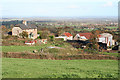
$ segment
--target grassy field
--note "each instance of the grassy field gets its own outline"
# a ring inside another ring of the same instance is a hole
[[[36,46],[26,46],[28,45],[24,46],[2,46],[2,52],[20,52],[27,51],[40,50],[42,48],[44,48],[51,45],[47,44],[42,44],[44,45]]]
[[[118,70],[118,61],[114,60],[48,60],[32,59],[23,59],[7,58],[3,58],[2,67],[2,71],[3,78],[102,78],[117,78]]]
[[[34,50],[38,50],[38,51],[42,48],[46,48],[52,46],[63,47],[64,48],[68,47],[71,48],[71,45],[67,43],[61,41],[57,41],[57,43],[55,40],[55,43],[48,42],[47,44],[35,45],[30,46],[28,45],[20,46],[14,45],[6,46],[2,46],[2,52],[21,52],[28,51],[32,52]]]
[[[19,52],[28,51],[32,51],[37,49],[37,50],[42,48],[44,46],[2,46],[2,51],[5,52]]]
[[[76,31],[84,31],[82,30],[88,31],[92,31],[94,29],[73,29]]]
[[[111,27],[109,26],[104,28],[114,29],[119,28],[115,26]]]

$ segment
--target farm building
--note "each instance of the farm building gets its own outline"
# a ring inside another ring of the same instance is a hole
[[[103,33],[99,35],[98,42],[106,43],[108,47],[109,46],[112,46],[113,44],[113,38],[112,34],[108,33]]]
[[[32,38],[33,39],[37,38],[37,27],[33,24],[27,24],[27,22],[25,21],[23,21],[23,24],[19,24],[15,25],[12,29],[12,35],[15,36],[20,36],[18,35],[24,31],[26,31],[28,34],[28,38]]]
[[[69,40],[73,40],[73,35],[67,32],[64,33],[58,37],[54,37],[57,38],[61,38],[65,40],[63,41]]]
[[[93,33],[78,33],[80,34],[76,34],[76,37],[75,35],[74,40],[80,40],[85,41],[90,39],[92,34]]]

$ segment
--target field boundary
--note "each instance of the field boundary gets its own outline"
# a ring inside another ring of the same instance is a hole
[[[96,60],[119,60],[118,57],[110,56],[110,55],[96,54],[84,54],[70,55],[59,55],[45,54],[40,54],[28,53],[14,52],[3,52],[2,55],[2,57],[9,58],[17,58],[32,59],[43,59],[58,60],[73,60],[77,59],[75,60],[79,59],[83,59]]]
[[[1,80],[59,80],[57,79],[62,80],[118,80],[118,78],[4,78]]]

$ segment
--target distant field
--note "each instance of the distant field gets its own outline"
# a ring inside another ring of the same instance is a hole
[[[23,59],[7,58],[3,58],[2,63],[2,71],[3,78],[117,78],[118,74],[118,61],[114,60],[48,60],[32,59]]]
[[[114,26],[112,27],[106,27],[104,28],[115,29],[119,27]]]
[[[88,31],[92,31],[94,29],[73,29],[76,31],[81,31],[85,30]]]

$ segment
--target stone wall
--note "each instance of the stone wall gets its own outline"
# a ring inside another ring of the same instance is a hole
[[[25,29],[27,30],[22,30],[28,32],[28,36],[30,33],[33,33],[33,39],[37,38],[37,29]]]
[[[18,27],[13,27],[12,30],[12,35],[15,36],[19,36],[20,33],[22,33],[22,29]]]

